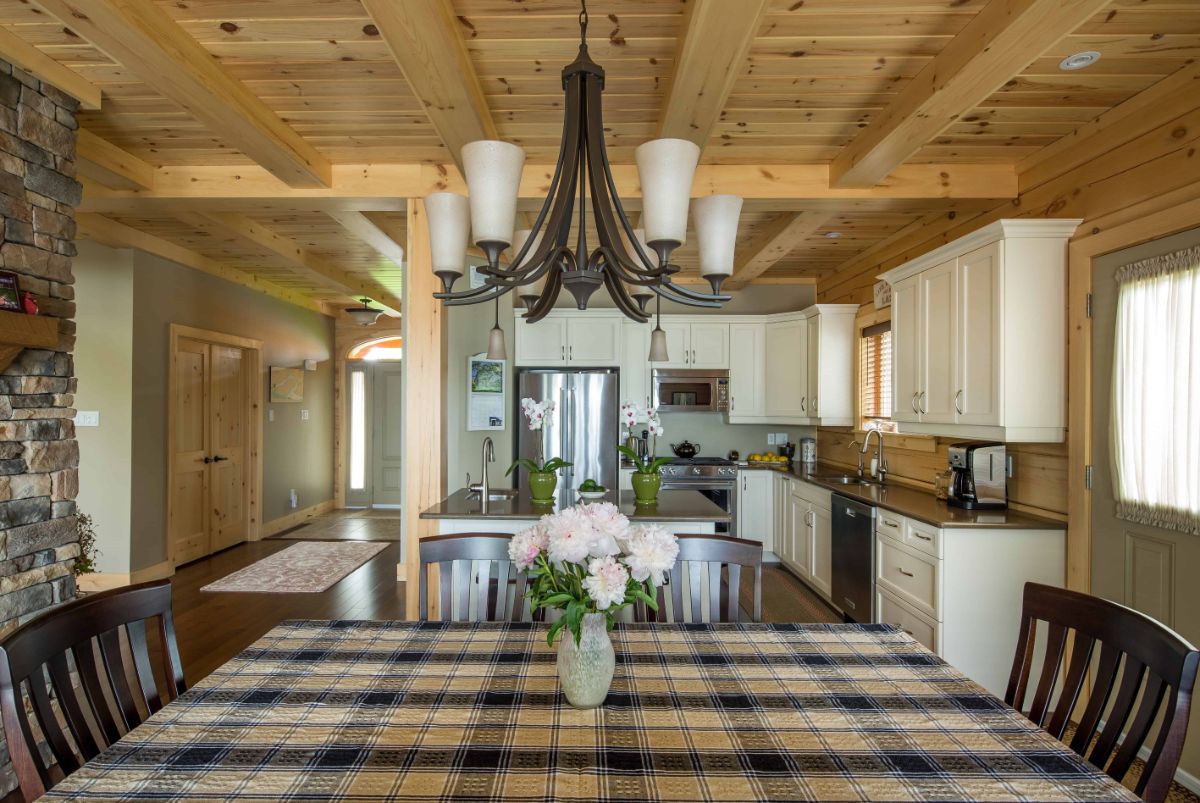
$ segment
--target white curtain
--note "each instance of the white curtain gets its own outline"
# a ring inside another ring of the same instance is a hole
[[[1111,462],[1118,518],[1200,535],[1200,246],[1125,265],[1116,272],[1119,291],[1114,350],[1111,435]]]

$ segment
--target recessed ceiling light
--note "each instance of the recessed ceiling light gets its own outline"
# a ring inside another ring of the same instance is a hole
[[[824,233],[824,237],[833,239],[841,237],[842,233],[839,231],[830,231]]]
[[[1093,64],[1101,58],[1101,53],[1097,51],[1093,51],[1089,50],[1076,53],[1065,58],[1060,62],[1059,67],[1061,70],[1070,71],[1081,69],[1089,66]]]

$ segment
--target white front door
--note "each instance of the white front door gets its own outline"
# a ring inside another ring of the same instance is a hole
[[[350,507],[398,507],[402,500],[402,364],[398,361],[363,362],[351,362],[347,369],[345,424],[346,458],[346,505]]]

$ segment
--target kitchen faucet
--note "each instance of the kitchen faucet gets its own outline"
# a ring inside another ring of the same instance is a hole
[[[875,434],[878,439],[876,458],[877,462],[877,474],[880,484],[884,483],[887,472],[887,466],[885,457],[883,435],[882,431],[878,429],[868,429],[865,434],[859,455],[859,463],[858,470],[860,477],[863,473],[863,456],[867,453],[871,435]]]
[[[481,466],[482,474],[481,483],[471,485],[469,472],[467,476],[468,488],[468,493],[479,493],[481,501],[481,512],[487,513],[490,494],[490,487],[488,469],[488,464],[495,461],[494,452],[494,446],[491,436],[483,438]]]

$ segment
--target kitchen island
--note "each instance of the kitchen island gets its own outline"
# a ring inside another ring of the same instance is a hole
[[[485,513],[479,495],[460,489],[437,504],[421,512],[420,518],[436,520],[439,534],[474,532],[516,533],[530,526],[543,516],[558,511],[557,505],[533,505],[525,490],[512,497],[490,499]],[[715,532],[717,523],[730,523],[730,514],[698,492],[687,490],[666,490],[659,493],[657,504],[649,506],[635,505],[632,491],[621,491],[615,502],[623,513],[634,523],[653,523],[668,526],[675,534],[710,534]]]

